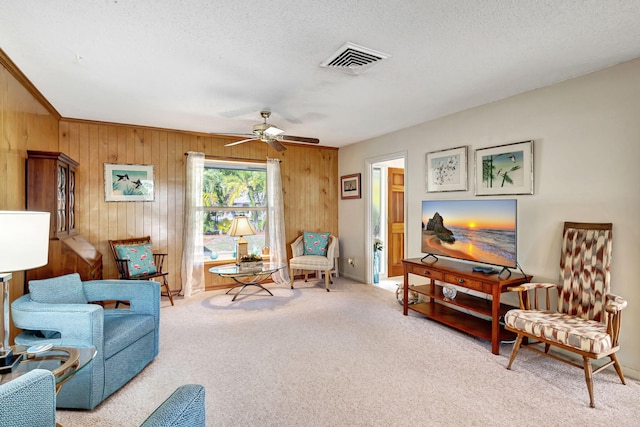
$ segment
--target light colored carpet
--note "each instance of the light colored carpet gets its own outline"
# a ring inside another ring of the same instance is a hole
[[[511,371],[505,368],[512,345],[503,345],[499,357],[490,353],[490,344],[413,314],[404,317],[393,292],[338,277],[328,294],[318,283],[297,281],[294,291],[285,286],[269,285],[275,296],[259,294],[238,297],[235,303],[222,291],[201,293],[187,300],[177,298],[173,308],[164,299],[161,311],[161,353],[142,373],[93,411],[58,410],[58,421],[64,426],[137,426],[177,387],[186,383],[199,383],[206,387],[207,424],[213,426],[491,426],[555,425],[624,426],[638,425],[640,417],[640,383],[629,379],[625,387],[611,368],[595,376],[596,409],[590,409],[582,371],[524,350],[520,352]]]

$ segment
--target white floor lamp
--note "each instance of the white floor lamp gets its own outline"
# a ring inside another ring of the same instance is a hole
[[[10,308],[9,299],[10,281],[12,277],[12,272],[21,271],[46,265],[48,261],[48,250],[50,219],[50,212],[14,211],[0,211],[0,235],[3,241],[0,247],[0,280],[3,290],[3,335],[0,344],[0,372],[10,371],[17,361],[13,356],[9,343],[10,327]]]

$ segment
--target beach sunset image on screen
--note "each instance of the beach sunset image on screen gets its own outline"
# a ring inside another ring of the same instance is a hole
[[[422,253],[445,256],[470,261],[515,268],[517,261],[517,201],[513,199],[499,200],[438,200],[422,201]]]

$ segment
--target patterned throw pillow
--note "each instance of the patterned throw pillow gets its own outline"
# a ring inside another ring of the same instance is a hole
[[[327,232],[316,233],[308,232],[303,232],[304,255],[314,255],[327,256],[327,248],[330,234]]]
[[[148,244],[142,244],[138,245],[124,245],[116,246],[116,250],[120,259],[124,259],[129,260],[127,264],[130,276],[137,276],[147,274],[153,274],[157,272],[152,250],[152,246]]]

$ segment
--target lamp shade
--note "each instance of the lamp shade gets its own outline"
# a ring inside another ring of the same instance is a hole
[[[252,235],[256,234],[253,227],[249,221],[248,217],[244,216],[236,216],[233,220],[229,231],[229,235],[234,236],[243,236]]]
[[[48,260],[50,217],[50,212],[18,211],[0,211],[0,238],[3,242],[0,246],[0,273],[5,273],[19,271],[39,267],[47,264]]]

